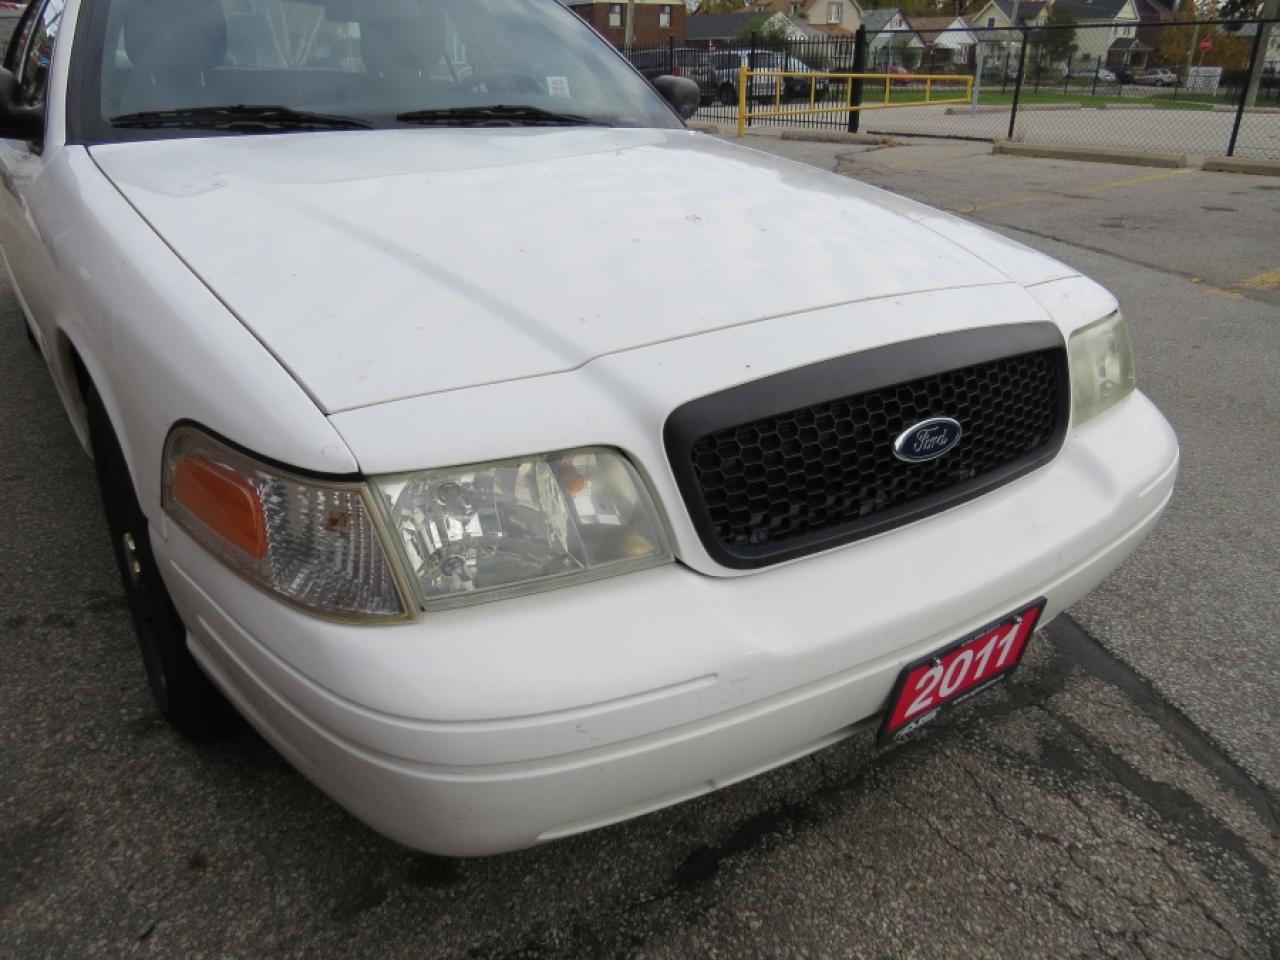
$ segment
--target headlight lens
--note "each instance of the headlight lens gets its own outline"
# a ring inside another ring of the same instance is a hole
[[[242,575],[261,586],[313,612],[340,619],[383,621],[408,618],[409,612],[375,526],[366,486],[311,480],[262,464],[193,428],[184,426],[173,430],[166,445],[162,497],[163,509],[176,523]]]
[[[592,448],[375,479],[424,600],[430,606],[448,606],[531,592],[640,569],[672,560],[656,506],[633,466],[619,452]]]
[[[1069,358],[1075,424],[1079,425],[1106,410],[1135,389],[1135,375],[1131,341],[1126,323],[1118,311],[1075,332],[1069,340]]]

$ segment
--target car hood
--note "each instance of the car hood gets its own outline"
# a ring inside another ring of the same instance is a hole
[[[98,165],[169,245],[330,413],[430,393],[573,369],[601,355],[793,313],[796,335],[803,335],[806,310],[918,291],[1011,282],[1032,283],[1072,274],[1068,268],[982,229],[869,186],[690,132],[593,128],[363,131],[164,140],[96,146],[90,151]]]

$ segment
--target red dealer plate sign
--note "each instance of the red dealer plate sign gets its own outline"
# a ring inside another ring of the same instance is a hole
[[[880,743],[892,742],[936,718],[942,710],[993,686],[1004,680],[1020,661],[1028,639],[1034,630],[1046,602],[1041,599],[968,636],[907,666],[900,675],[890,699],[890,706],[880,733]]]

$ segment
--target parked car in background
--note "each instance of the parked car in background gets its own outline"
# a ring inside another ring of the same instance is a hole
[[[0,245],[14,292],[9,311],[35,346],[96,475],[112,550],[156,710],[188,736],[215,732],[233,707],[305,776],[370,826],[411,847],[454,856],[488,855],[563,838],[658,810],[789,763],[875,725],[886,745],[1010,677],[1039,626],[1074,605],[1140,545],[1172,497],[1179,452],[1172,428],[1136,386],[1129,331],[1113,296],[1073,268],[972,222],[837,175],[687,130],[676,110],[697,109],[697,87],[682,77],[643,78],[559,0],[294,0],[282,6],[317,42],[285,59],[268,18],[245,15],[230,32],[223,0],[34,0],[0,71]],[[76,689],[58,689],[25,733],[34,743]],[[105,707],[94,735],[121,737],[133,708]],[[66,508],[56,486],[27,512]],[[1044,696],[1041,677],[1018,696]]]
[[[783,96],[784,100],[808,100],[812,87],[816,100],[824,100],[828,87],[828,80],[821,76],[813,78],[802,76],[790,76],[785,78]],[[789,73],[800,74],[823,73],[793,54],[789,54],[784,57],[782,69]]]
[[[736,106],[739,101],[738,87],[741,67],[749,64],[757,70],[780,71],[785,69],[785,61],[782,55],[774,51],[756,50],[753,59],[751,50],[714,51],[711,55],[711,63],[716,89],[716,100],[727,106]],[[757,102],[775,99],[779,79],[773,76],[753,76],[748,97]]]
[[[1101,83],[1114,83],[1117,79],[1116,73],[1106,67],[1097,66],[1077,69],[1071,73],[1071,79],[1090,81],[1096,80]]]
[[[686,77],[698,85],[702,103],[714,99],[716,90],[715,77],[711,67],[711,56],[706,50],[678,47],[673,49],[662,47],[624,52],[629,61],[650,81],[665,75]]]
[[[1145,71],[1133,79],[1134,84],[1153,86],[1169,87],[1178,85],[1179,79],[1177,72],[1164,68],[1154,68]]]

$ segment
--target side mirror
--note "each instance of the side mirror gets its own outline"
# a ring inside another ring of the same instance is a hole
[[[28,141],[37,141],[43,138],[44,130],[44,105],[33,106],[22,104],[19,99],[19,86],[16,78],[10,70],[0,68],[0,138]]]
[[[690,119],[699,109],[701,93],[697,83],[687,78],[668,75],[658,77],[652,81],[653,86],[673,107],[683,119]]]

